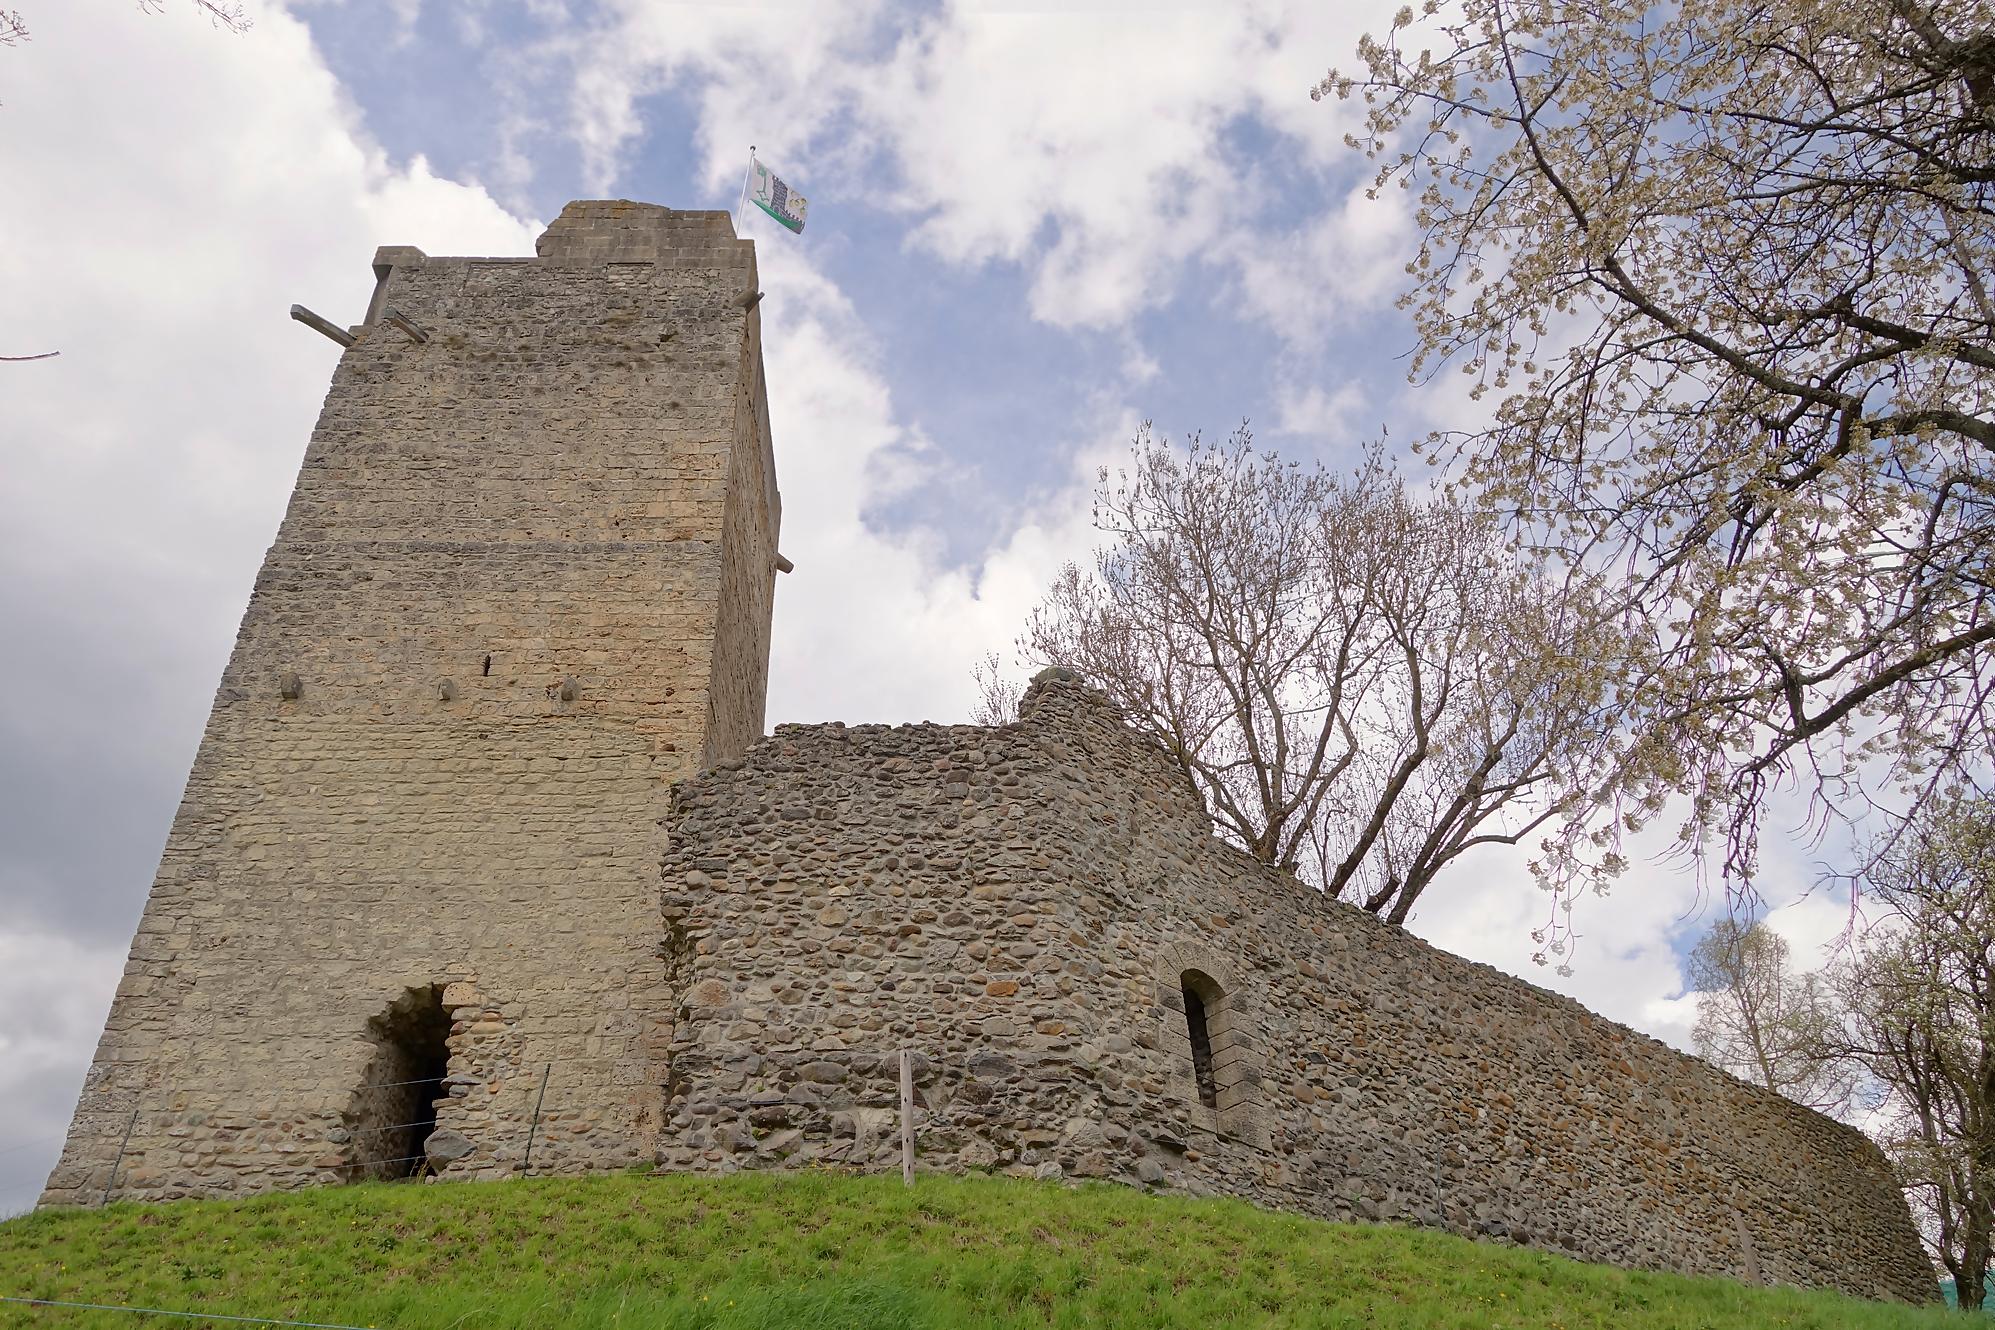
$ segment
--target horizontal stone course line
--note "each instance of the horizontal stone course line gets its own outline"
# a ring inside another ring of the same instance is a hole
[[[384,554],[452,554],[481,558],[496,555],[524,558],[557,554],[570,557],[592,555],[624,557],[644,553],[677,554],[691,550],[703,552],[718,548],[718,541],[690,536],[684,539],[603,541],[548,539],[519,540],[509,539],[477,540],[447,539],[424,540],[290,539],[285,542],[283,566],[300,565],[323,554],[349,550],[368,560]]]

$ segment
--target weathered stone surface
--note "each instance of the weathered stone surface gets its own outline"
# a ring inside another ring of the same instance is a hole
[[[367,1026],[407,992],[442,985],[453,1085],[436,1088],[438,1122],[477,1144],[446,1176],[518,1167],[544,1065],[553,1064],[532,1155],[536,1173],[629,1164],[652,1156],[674,1000],[658,944],[657,866],[669,782],[739,753],[761,733],[778,513],[759,345],[759,316],[729,303],[755,276],[753,245],[735,238],[725,213],[585,202],[563,210],[532,259],[433,258],[403,246],[376,255],[389,303],[430,331],[426,344],[370,326],[341,358],[284,521],[257,580],[63,1155],[44,1192],[49,1203],[97,1200],[134,1107],[139,1111],[117,1194],[152,1198],[255,1190],[353,1177],[362,1160],[420,1155],[420,1092],[392,1120],[369,1083],[406,1079],[376,1070]]]
[[[761,373],[753,252],[722,215],[598,201],[569,205],[528,260],[432,259],[404,246],[377,253],[378,294],[430,332],[425,343],[367,328],[342,358],[283,526],[257,581],[47,1203],[95,1202],[130,1125],[118,1194],[146,1198],[247,1192],[405,1171],[421,1159],[460,1179],[536,1173],[623,1166],[900,1168],[900,1051],[911,1050],[921,1168],[1113,1180],[1345,1217],[1416,1223],[1612,1262],[1930,1300],[1935,1292],[1900,1195],[1867,1139],[1516,979],[1448,955],[1229,850],[1174,766],[1067,670],[1041,673],[1013,726],[785,726],[760,742],[779,513]]]
[[[1008,726],[783,726],[737,761],[679,786],[663,872],[666,931],[685,940],[682,992],[716,981],[737,996],[725,1014],[692,1004],[674,1028],[661,1166],[722,1168],[713,1123],[743,1123],[750,1096],[790,1097],[837,1065],[850,1103],[893,1108],[902,1046],[925,1055],[916,1083],[922,1167],[1109,1178],[1203,1194],[1224,1193],[1331,1218],[1392,1220],[1536,1246],[1596,1261],[1930,1300],[1934,1287],[1901,1198],[1877,1149],[1861,1135],[1515,978],[1442,952],[1219,843],[1194,792],[1167,761],[1078,680],[1049,675],[1030,688],[1020,723]],[[898,1167],[896,1129],[861,1133],[847,1109],[794,1107],[782,1162]],[[1209,1023],[1215,1103],[1199,1095],[1184,1000],[1194,975]],[[740,889],[722,893],[683,886],[694,863],[724,860]],[[809,821],[779,821],[769,812],[799,805],[821,811]]]
[[[442,1165],[454,1162],[471,1154],[475,1148],[475,1144],[460,1132],[444,1129],[432,1133],[424,1143],[424,1153],[433,1164]]]

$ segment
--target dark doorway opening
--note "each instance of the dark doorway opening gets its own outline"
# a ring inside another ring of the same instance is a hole
[[[1199,1100],[1206,1108],[1216,1108],[1218,1100],[1213,1054],[1205,999],[1186,977],[1182,992]]]
[[[348,1180],[389,1180],[417,1176],[425,1170],[424,1146],[436,1127],[437,1103],[445,1097],[444,1081],[448,1073],[450,1018],[443,1005],[441,987],[432,985],[408,989],[380,1015],[367,1022],[367,1037],[376,1046],[348,1113]]]

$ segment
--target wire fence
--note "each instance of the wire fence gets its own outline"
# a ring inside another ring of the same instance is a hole
[[[209,1311],[196,1312],[140,1306],[10,1296],[0,1295],[0,1303],[47,1309],[62,1309],[129,1313],[153,1317],[211,1322],[289,1327],[306,1327],[310,1330],[373,1330],[348,1323],[306,1321],[220,1313]]]
[[[206,1310],[193,1310],[0,1294],[0,1305],[48,1311],[111,1313],[171,1321],[298,1328],[302,1330],[372,1330],[346,1322],[291,1319]],[[904,1050],[899,1055],[899,1097],[902,1165],[905,1184],[914,1185],[914,1055]],[[561,1059],[542,1063],[516,1176],[528,1176],[552,1070]],[[351,1174],[373,1167],[413,1165],[406,1176],[420,1179],[430,1163],[427,1151],[413,1153],[340,1159],[338,1168]],[[105,1204],[113,1197],[143,1104],[135,1095],[98,1204]],[[396,1131],[416,1131],[436,1125],[436,1116],[420,1116],[403,1122],[338,1128],[345,1134],[345,1142],[326,1141],[327,1148]],[[824,1110],[822,1099],[767,1093],[747,1096],[744,1103],[751,1109],[793,1105]],[[435,1077],[367,1084],[361,1090],[444,1084]],[[53,1144],[59,1137],[14,1143],[0,1153],[10,1155]],[[880,1071],[891,1070],[891,1058],[882,1060]]]
[[[60,1134],[21,1141],[0,1149],[0,1220],[30,1210],[64,1138]]]
[[[355,1092],[427,1084],[486,1084],[496,1073],[513,1076],[536,1073],[544,1069],[585,1065],[600,1068],[621,1060],[615,1055],[582,1055],[565,1057],[538,1057],[523,1061],[507,1058],[483,1074],[447,1071],[440,1076],[430,1075],[398,1080],[360,1082],[347,1088]],[[148,1079],[142,1086],[110,1087],[110,1092],[162,1098],[178,1093],[204,1093],[214,1091],[213,1083],[185,1084]],[[93,1088],[86,1084],[85,1094]]]
[[[63,1140],[63,1135],[52,1135],[26,1141],[5,1147],[0,1147],[0,1157],[5,1157],[32,1148],[43,1147]]]
[[[381,1181],[422,1181],[441,1171],[425,1147],[426,1133],[451,1126],[448,1113],[421,1112],[423,1086],[437,1090],[431,1101],[442,1106],[458,1096],[445,1093],[453,1087],[489,1087],[496,1078],[523,1079],[531,1097],[524,1135],[496,1143],[490,1130],[478,1132],[480,1145],[501,1144],[505,1157],[515,1161],[512,1176],[530,1175],[548,1089],[556,1067],[588,1065],[601,1070],[616,1060],[602,1057],[551,1058],[479,1074],[459,1072],[360,1083],[350,1088],[348,1107],[321,1115],[328,1122],[321,1137],[249,1142],[242,1153],[291,1157],[310,1152],[334,1156],[338,1161],[317,1166],[320,1170]],[[98,1206],[110,1203],[122,1189],[127,1160],[157,1147],[158,1138],[186,1121],[187,1111],[166,1106],[172,1099],[191,1094],[212,1101],[216,1093],[213,1084],[196,1088],[156,1083],[126,1090],[86,1089],[83,1103],[100,1122],[99,1129],[79,1134],[80,1118],[65,1136],[37,1138],[0,1147],[0,1185],[11,1192],[29,1180],[25,1171],[9,1179],[4,1168],[10,1157],[49,1148],[66,1139],[117,1143],[108,1165],[97,1163],[89,1180],[65,1179],[60,1190],[82,1199],[87,1192]],[[387,1123],[368,1122],[361,1101],[367,1091],[414,1091],[402,1100],[415,1114]],[[30,1157],[20,1161],[49,1177],[50,1163]],[[389,1146],[389,1150],[369,1150],[370,1142]],[[51,1165],[58,1173],[64,1168],[60,1157]]]
[[[338,1163],[326,1167],[348,1175],[370,1176],[377,1180],[421,1180],[435,1171],[428,1167],[429,1156],[421,1149],[387,1153],[369,1153],[365,1144],[398,1133],[412,1134],[439,1127],[437,1114],[431,1113],[387,1123],[343,1122],[328,1128],[323,1139],[286,1141],[291,1154],[307,1148],[338,1155]],[[150,1086],[121,1097],[131,1107],[119,1111],[118,1143],[109,1165],[99,1165],[101,1182],[70,1180],[64,1189],[74,1193],[94,1193],[97,1206],[107,1204],[116,1196],[138,1126],[148,1103],[156,1103],[173,1093],[166,1087]],[[45,1173],[62,1167],[61,1158],[47,1162],[29,1157],[20,1160],[28,1169],[15,1171],[5,1166],[28,1151],[47,1151],[67,1139],[63,1135],[17,1142],[0,1149],[0,1191],[12,1192],[31,1180],[30,1170]],[[542,1063],[537,1080],[541,1088],[535,1100],[520,1172],[523,1176],[529,1167],[533,1136],[538,1134],[540,1108],[553,1063]],[[356,1095],[362,1091],[449,1085],[453,1078],[431,1076],[392,1081],[365,1082],[353,1088]],[[140,1143],[157,1133],[150,1123]],[[97,1133],[97,1139],[109,1139],[109,1133]],[[66,1136],[76,1137],[76,1123]]]
[[[321,1130],[301,1135],[262,1125],[242,1130],[269,1133],[243,1143],[238,1157],[296,1166],[301,1176],[315,1173],[384,1181],[424,1181],[445,1171],[455,1157],[433,1154],[427,1147],[432,1135],[453,1125],[449,1112],[422,1112],[419,1103],[404,1101],[414,1112],[389,1122],[371,1122],[356,1102],[366,1091],[491,1085],[491,1076],[458,1073],[362,1082],[351,1088],[348,1107],[320,1115]],[[81,1133],[74,1122],[68,1135],[77,1160],[66,1165],[58,1158],[48,1179],[67,1203],[108,1204],[127,1188],[127,1165],[137,1158],[142,1169],[161,1151],[162,1138],[179,1136],[192,1113],[170,1102],[189,1093],[214,1102],[217,1092],[212,1084],[198,1088],[154,1084],[130,1089],[86,1091],[84,1103],[96,1120],[95,1129]],[[524,1082],[532,1098],[520,1106],[525,1129],[498,1140],[487,1123],[473,1133],[484,1165],[505,1164],[513,1177],[530,1177],[548,1089],[557,1068],[587,1064],[601,1070],[614,1059],[572,1056],[504,1068],[505,1079]],[[912,1182],[913,1067],[924,1060],[902,1051],[898,1102],[903,1120],[905,1173]],[[846,1097],[843,1106],[890,1110],[896,1105],[891,1081],[894,1054],[868,1055],[888,1081],[883,1094]],[[765,1091],[744,1097],[747,1110],[790,1107],[824,1110],[823,1098]],[[3,1166],[8,1157],[54,1146],[63,1137],[45,1137],[0,1147],[0,1183],[9,1183]],[[43,1160],[23,1159],[30,1169],[46,1170]],[[433,1102],[444,1106],[457,1097],[439,1094]],[[25,1172],[9,1182],[10,1189],[28,1181]],[[170,1159],[176,1148],[169,1143],[162,1152]]]

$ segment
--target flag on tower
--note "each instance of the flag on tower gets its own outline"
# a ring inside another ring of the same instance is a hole
[[[801,232],[805,224],[808,200],[791,189],[757,160],[751,159],[750,199],[761,209],[793,233]]]

